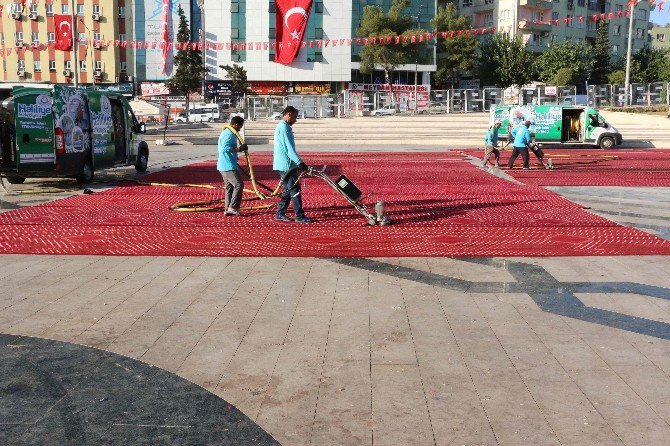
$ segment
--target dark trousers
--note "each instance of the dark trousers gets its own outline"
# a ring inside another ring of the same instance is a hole
[[[277,216],[286,214],[290,201],[292,203],[295,216],[295,218],[300,218],[304,217],[304,212],[302,204],[301,189],[298,179],[298,173],[294,171],[284,182],[280,200],[278,204],[277,212]],[[280,172],[282,179],[286,176],[287,172]]]
[[[500,156],[500,151],[492,146],[487,146],[486,149],[485,155],[483,161],[483,167],[487,164],[491,154],[493,154],[495,159],[495,163],[498,164]]]
[[[513,151],[508,163],[508,168],[512,169],[515,161],[519,154],[521,154],[523,161],[523,167],[528,169],[529,165],[529,155],[528,148],[524,146],[525,147],[514,147]]]
[[[530,144],[530,149],[541,163],[545,163],[544,162],[543,160],[544,154],[540,147],[539,147],[535,144]]]

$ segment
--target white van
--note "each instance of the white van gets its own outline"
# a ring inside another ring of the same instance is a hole
[[[211,122],[220,119],[221,115],[220,116],[219,106],[216,104],[212,104],[210,105],[202,106],[195,108],[190,109],[188,116],[188,122]],[[174,121],[178,123],[183,123],[187,122],[186,110],[185,112],[180,113]]]

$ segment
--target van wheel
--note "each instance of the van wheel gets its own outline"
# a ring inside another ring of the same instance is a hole
[[[608,136],[601,138],[600,144],[600,148],[605,149],[610,149],[614,147],[615,143],[613,138]]]
[[[148,166],[149,149],[145,142],[139,145],[137,159],[135,166],[135,168],[138,173],[142,173],[146,171]]]
[[[11,177],[6,177],[7,181],[11,184],[23,184],[27,178],[15,176],[9,176]]]
[[[84,184],[92,182],[94,175],[94,171],[91,158],[89,156],[83,164],[79,175],[76,176],[76,179],[79,184]]]

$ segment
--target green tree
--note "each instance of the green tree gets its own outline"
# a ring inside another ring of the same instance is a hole
[[[608,82],[611,84],[619,84],[621,85],[625,83],[625,71],[623,70],[617,70],[608,75]]]
[[[195,50],[189,45],[184,49],[179,49],[174,57],[175,70],[173,76],[166,81],[166,86],[182,94],[186,97],[186,112],[188,117],[189,109],[189,95],[193,92],[198,91],[202,84],[203,76],[203,61],[201,51]],[[177,38],[177,42],[191,42],[191,34],[183,10],[180,5],[178,12],[179,16],[179,24]]]
[[[462,35],[440,40],[437,46],[437,71],[434,76],[435,82],[440,85],[450,83],[452,90],[460,74],[464,72],[469,72],[475,67],[479,45],[478,40],[471,35],[460,34]],[[432,28],[440,32],[462,30],[471,28],[470,19],[464,16],[459,16],[453,3],[449,3],[444,7],[440,7],[431,22]]]
[[[574,82],[581,85],[589,79],[593,66],[593,58],[590,47],[586,44],[582,42],[572,41],[565,41],[553,45],[539,57],[539,78],[544,82],[549,82],[556,73],[562,68],[572,68],[574,75]]]
[[[234,64],[232,65],[220,65],[220,68],[224,69],[227,73],[227,77],[231,82],[231,91],[234,93],[240,93],[244,94],[250,85],[247,79],[247,71],[240,65]]]
[[[567,86],[575,84],[574,80],[575,76],[574,75],[574,71],[570,68],[562,68],[557,71],[549,82],[550,85],[561,86]]]
[[[645,47],[632,56],[632,60],[639,64],[639,76],[640,74],[639,82],[649,83],[660,81],[668,56],[668,50],[664,49]]]
[[[608,35],[608,24],[603,21],[598,21],[598,35],[593,48],[593,65],[590,78],[590,82],[593,84],[606,84],[608,76],[612,70],[611,58],[611,46]]]
[[[405,36],[413,34],[425,33],[425,30],[414,28],[416,24],[415,18],[404,14],[404,10],[410,5],[410,0],[393,0],[389,10],[386,14],[380,6],[365,6],[362,19],[359,27],[356,32],[359,37],[389,37],[398,35]],[[364,73],[371,73],[378,65],[384,72],[386,81],[391,91],[392,99],[395,103],[392,87],[391,76],[396,67],[402,64],[415,62],[418,58],[422,47],[426,45],[422,42],[408,43],[399,44],[377,44],[364,46],[360,53],[361,62],[360,70]]]
[[[478,64],[478,74],[484,85],[495,85],[503,89],[515,85],[520,87],[531,82],[536,76],[533,64],[535,56],[527,50],[526,46],[520,38],[512,39],[504,34],[497,34],[490,37],[482,44]]]

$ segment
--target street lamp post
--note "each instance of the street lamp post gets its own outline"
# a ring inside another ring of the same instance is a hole
[[[419,51],[416,52],[415,59],[415,65],[414,88],[414,105],[413,114],[416,114],[418,111],[418,96],[417,91],[418,85],[418,67]],[[420,3],[418,13],[416,17],[417,23],[417,28],[420,28],[420,16],[423,5]]]
[[[205,0],[198,0],[198,5],[200,9],[201,25],[201,36],[203,44],[202,60],[203,64],[202,87],[202,93],[203,101],[205,101],[206,83],[207,68],[206,63],[206,52],[207,50],[206,45],[207,41],[206,38],[205,19],[204,8],[205,4]]]
[[[77,88],[79,83],[78,51],[80,43],[77,28],[77,19],[75,10],[77,6],[76,2],[72,2],[71,7],[72,30],[73,52],[73,59],[74,65],[73,69],[74,75],[73,83],[75,88]]]
[[[625,72],[625,105],[630,106],[630,70],[631,64],[632,42],[632,37],[634,26],[633,27],[634,17],[634,7],[636,2],[632,0],[631,5],[631,10],[629,20],[629,25],[627,47],[626,67]]]

